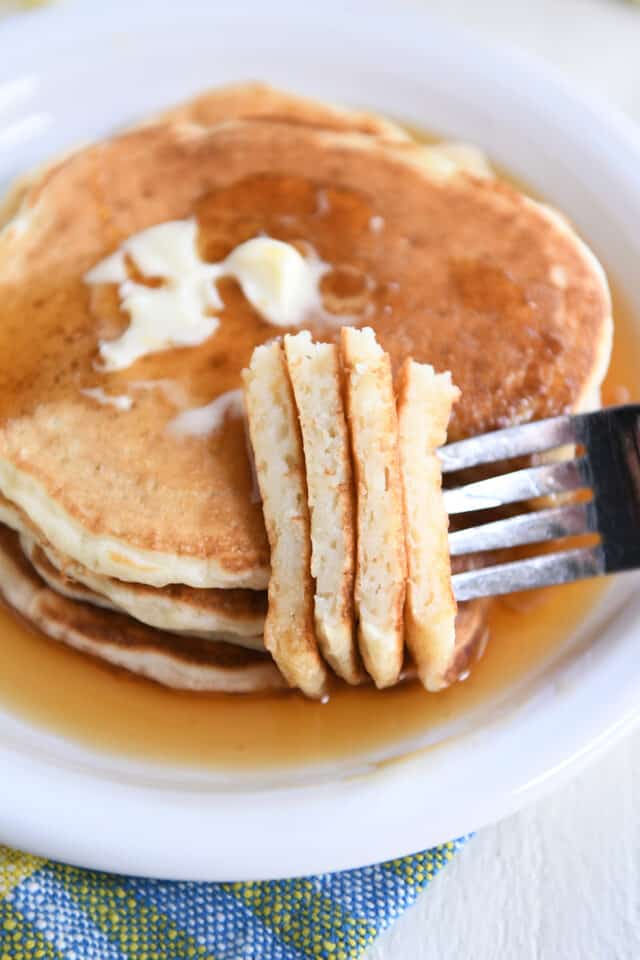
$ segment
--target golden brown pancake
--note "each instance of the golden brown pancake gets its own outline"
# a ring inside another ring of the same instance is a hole
[[[268,576],[268,550],[260,505],[255,501],[243,430],[232,420],[212,437],[174,438],[165,429],[174,409],[158,391],[148,391],[126,412],[92,403],[78,391],[98,385],[123,394],[131,381],[170,378],[183,385],[196,405],[237,386],[254,346],[280,333],[257,315],[232,280],[218,284],[225,306],[219,330],[202,346],[150,356],[121,372],[101,375],[94,368],[99,337],[115,337],[127,324],[111,287],[88,289],[82,275],[135,231],[166,220],[197,216],[203,256],[218,261],[239,243],[262,232],[285,241],[310,244],[334,270],[321,284],[326,308],[374,328],[397,368],[407,354],[451,372],[463,392],[449,429],[452,438],[579,407],[606,371],[611,337],[610,303],[605,279],[594,258],[561,218],[502,183],[429,168],[419,147],[283,124],[235,122],[210,130],[189,126],[152,126],[81,151],[46,172],[28,193],[17,229],[9,225],[0,238],[0,489],[32,517],[55,547],[96,572],[154,585],[181,582],[197,586],[264,586]],[[333,328],[311,316],[304,321],[319,340],[334,337]]]
[[[275,665],[266,654],[212,641],[168,633],[142,625],[123,614],[66,598],[47,586],[23,555],[17,533],[0,524],[0,596],[10,607],[39,632],[93,657],[166,686],[193,691],[239,693],[274,691],[284,689],[284,681]],[[482,654],[486,641],[486,601],[460,604],[457,621],[456,657],[449,674],[450,683],[464,676],[473,662]],[[402,675],[409,680],[415,672],[412,664],[408,663]]]
[[[165,631],[235,644],[252,650],[264,650],[262,632],[267,597],[261,592],[234,590],[198,590],[173,584],[165,588],[151,588],[144,585],[125,583],[90,573],[72,562],[65,565],[50,547],[43,547],[30,537],[23,535],[19,538],[23,552],[40,577],[56,592],[66,597],[124,613],[141,623]]]
[[[481,658],[489,641],[488,614],[492,600],[486,598],[466,602],[459,604],[456,619],[456,635],[453,655],[446,674],[446,685],[450,685],[467,677],[474,664]]]
[[[443,503],[441,466],[436,450],[445,444],[452,406],[460,397],[448,373],[437,374],[430,365],[416,363],[408,357],[400,371],[397,400],[399,448],[404,499],[408,574],[404,619],[405,640],[415,662],[420,680],[427,690],[435,692],[445,686],[456,647],[455,624],[457,608],[451,581],[451,563],[448,540],[449,519]]]
[[[0,594],[11,607],[39,631],[84,653],[176,689],[238,693],[274,690],[284,687],[284,681],[268,655],[225,643],[163,632],[143,625],[125,615],[61,596],[44,583],[23,555],[17,534],[5,527],[0,527]]]
[[[78,581],[73,579],[51,563],[42,548],[32,539],[25,534],[19,536],[20,546],[25,557],[38,575],[55,592],[68,599],[91,604],[106,609],[123,611],[105,597],[97,593]]]
[[[303,442],[310,521],[311,553],[311,573],[315,582],[314,615],[317,640],[324,658],[337,675],[352,683],[362,682],[362,669],[355,640],[355,621],[353,597],[355,558],[355,504],[349,435],[345,413],[339,352],[336,344],[312,343],[307,331],[296,335],[287,335],[283,340],[288,372],[294,394]]]
[[[134,127],[162,123],[189,123],[211,126],[238,119],[270,120],[345,132],[353,131],[398,141],[406,141],[411,138],[403,128],[379,115],[347,109],[312,99],[295,95],[258,82],[248,82],[214,88],[143,120]],[[0,228],[17,213],[28,190],[43,171],[63,159],[59,157],[44,166],[17,178],[6,195],[0,199]],[[456,143],[437,148],[452,151],[455,158],[469,164],[469,159],[459,151],[473,149]],[[484,162],[473,153],[471,157],[471,165],[482,171]]]
[[[236,119],[281,121],[286,123],[342,132],[354,131],[401,142],[411,139],[404,129],[379,115],[344,108],[282,91],[264,83],[250,82],[214,88],[161,112],[152,118],[151,122],[166,122],[193,123],[209,127]]]
[[[262,633],[267,604],[266,592],[237,589],[200,589],[174,584],[159,588],[118,580],[94,573],[56,550],[22,510],[0,495],[0,522],[19,533],[23,550],[40,575],[53,589],[66,596],[124,612],[140,622],[159,629],[234,642],[252,649],[263,649]]]
[[[401,671],[404,651],[403,618],[407,573],[403,495],[398,444],[398,425],[390,359],[377,342],[371,328],[357,330],[346,327],[341,332],[340,350],[345,378],[345,405],[352,453],[356,506],[356,562],[354,592],[354,604],[358,622],[358,644],[365,667],[379,689],[395,684]]]
[[[0,197],[0,230],[10,220],[18,214],[21,205],[29,189],[35,181],[39,171],[36,170],[16,178],[11,184],[7,193]]]
[[[268,591],[268,606],[264,630],[264,642],[288,683],[314,698],[321,698],[327,693],[327,670],[319,652],[314,626],[314,583],[311,571],[311,533],[303,445],[295,402],[282,343],[274,342],[259,347],[254,351],[249,367],[243,371],[245,399],[257,478],[262,498],[265,522],[271,550],[271,572]]]

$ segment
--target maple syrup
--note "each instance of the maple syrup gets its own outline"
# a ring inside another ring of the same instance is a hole
[[[295,693],[274,695],[209,695],[174,691],[114,669],[36,633],[5,610],[0,608],[0,705],[48,731],[94,749],[151,761],[209,768],[251,769],[335,761],[379,751],[443,726],[495,698],[558,651],[564,640],[585,618],[605,588],[603,579],[556,587],[494,601],[490,617],[490,638],[486,651],[467,679],[438,694],[426,694],[417,683],[407,683],[387,691],[339,686],[327,704],[312,703]],[[640,340],[631,313],[614,284],[615,334],[611,367],[601,395],[604,405],[640,400],[637,371],[640,367]]]

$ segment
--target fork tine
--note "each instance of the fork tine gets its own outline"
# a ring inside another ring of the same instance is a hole
[[[438,452],[441,461],[442,471],[446,473],[496,461],[547,451],[574,442],[576,438],[574,422],[570,416],[561,416],[492,432],[452,443],[440,448]]]
[[[583,457],[569,461],[538,466],[512,472],[444,491],[444,505],[449,514],[463,513],[496,507],[506,504],[564,492],[590,486],[590,472],[587,460]]]
[[[597,527],[596,511],[592,502],[563,506],[519,515],[449,533],[449,549],[452,556],[484,551],[510,548],[515,546],[546,541],[595,531]]]
[[[460,602],[487,596],[493,596],[558,584],[566,583],[603,574],[605,570],[605,561],[604,552],[600,544],[594,547],[575,549],[477,569],[456,574],[451,579],[456,600]]]

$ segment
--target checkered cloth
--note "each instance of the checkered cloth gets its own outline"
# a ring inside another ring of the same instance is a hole
[[[191,883],[139,879],[79,869],[0,847],[0,960],[198,960],[307,960],[311,958],[350,960],[357,957],[412,903],[464,841],[458,840],[420,854],[357,870],[282,881],[241,883]]]

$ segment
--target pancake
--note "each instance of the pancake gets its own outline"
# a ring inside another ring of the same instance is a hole
[[[107,599],[81,583],[72,579],[50,563],[43,550],[29,536],[22,534],[19,538],[20,546],[25,557],[42,580],[54,591],[67,599],[90,604],[110,610],[118,610],[117,606]]]
[[[396,684],[402,667],[403,653],[403,613],[407,572],[403,498],[398,445],[398,424],[389,356],[379,346],[371,329],[342,328],[340,348],[345,378],[345,394],[356,490],[356,565],[354,600],[358,624],[358,642],[364,665],[378,688]]]
[[[355,509],[349,438],[342,395],[341,371],[338,349],[334,344],[313,344],[307,331],[294,336],[284,336],[284,347],[289,376],[292,384],[303,440],[310,519],[311,552],[311,573],[315,580],[314,613],[317,639],[324,658],[338,676],[352,683],[359,683],[363,677],[355,640],[353,594],[355,557]]]
[[[458,169],[482,178],[493,178],[495,173],[486,155],[482,150],[472,144],[456,141],[443,141],[438,143],[429,145],[426,149],[428,158],[431,161],[439,157],[452,164]]]
[[[488,597],[476,600],[464,602],[458,605],[455,626],[455,645],[446,672],[444,685],[447,686],[467,678],[474,663],[480,660],[490,639],[489,634],[488,614],[492,601]]]
[[[246,405],[257,478],[262,498],[265,522],[271,550],[271,573],[268,592],[268,606],[264,629],[264,642],[288,683],[313,698],[322,698],[327,692],[327,672],[318,650],[314,628],[314,585],[311,573],[310,524],[302,442],[293,393],[287,370],[283,348],[279,341],[256,348],[248,368],[243,372]]]
[[[419,677],[426,690],[435,692],[447,685],[447,673],[454,659],[456,606],[451,580],[451,563],[448,540],[448,517],[443,504],[441,468],[436,450],[446,442],[448,424],[453,403],[459,398],[459,391],[452,385],[450,374],[436,374],[432,367],[407,359],[401,370],[398,388],[398,419],[401,472],[404,495],[408,572],[404,619],[405,639],[417,668]]]
[[[0,496],[0,522],[20,533],[22,546],[28,558],[45,581],[54,589],[65,596],[124,612],[142,623],[161,629],[235,643],[253,649],[263,649],[262,633],[266,608],[266,596],[264,592],[236,589],[223,590],[190,588],[179,584],[158,588],[120,581],[93,573],[74,561],[56,551],[22,511]]]
[[[120,613],[64,598],[44,583],[24,557],[17,534],[5,527],[0,527],[0,592],[6,603],[39,631],[82,652],[175,689],[209,692],[242,693],[276,690],[283,687],[282,677],[269,657],[263,653],[248,650],[225,643],[173,634],[149,628]]]
[[[349,109],[289,93],[260,82],[247,82],[212,89],[138,122],[133,128],[161,123],[188,123],[211,126],[237,119],[271,120],[341,132],[353,131],[383,138],[389,141],[405,142],[412,139],[405,129],[380,115]],[[462,142],[444,141],[423,148],[428,156],[442,159],[479,176],[494,176],[493,171],[486,156],[478,147]],[[28,190],[39,175],[62,159],[62,155],[47,164],[16,179],[5,196],[0,199],[0,228],[17,213]]]
[[[29,189],[35,182],[43,167],[23,175],[15,179],[11,184],[8,191],[0,199],[0,231],[4,225],[18,215],[22,203]]]
[[[192,123],[210,127],[235,119],[269,120],[342,132],[354,131],[399,142],[408,141],[410,137],[403,128],[376,114],[352,110],[282,91],[263,83],[249,82],[214,88],[161,112],[152,118],[151,122]]]
[[[247,82],[212,89],[157,114],[144,123],[189,123],[210,127],[236,119],[275,121],[339,132],[355,132],[381,138],[389,142],[408,143],[414,139],[403,127],[378,114],[354,110],[286,92],[260,82]],[[446,172],[462,170],[481,177],[493,177],[494,173],[487,157],[482,150],[472,144],[456,141],[442,141],[435,144],[419,145],[427,167],[435,166]]]
[[[264,592],[236,589],[225,590],[192,588],[177,584],[161,588],[152,588],[142,584],[128,583],[95,574],[78,564],[61,557],[56,551],[46,547],[41,548],[49,563],[77,583],[85,585],[95,594],[107,599],[115,606],[141,622],[161,629],[215,638],[221,633],[244,646],[262,649],[261,637],[266,609],[266,596]]]
[[[210,126],[237,119],[272,120],[344,132],[355,131],[392,140],[407,141],[410,137],[403,128],[378,115],[347,109],[282,91],[264,83],[248,82],[214,88],[141,121],[135,127],[163,123],[188,123]],[[27,192],[40,174],[63,158],[59,157],[40,168],[17,178],[5,196],[0,199],[0,228],[17,213]],[[483,167],[480,151],[463,154],[454,143],[453,148],[458,156],[478,169]]]
[[[159,589],[138,585],[120,583],[112,579],[93,575],[72,563],[65,566],[52,550],[41,546],[31,537],[23,535],[19,538],[23,552],[38,574],[53,590],[66,597],[127,614],[139,622],[161,630],[224,642],[255,650],[264,650],[262,634],[266,601],[262,594],[245,591],[199,591],[179,586]],[[252,619],[247,616],[252,602],[256,611]],[[216,594],[220,597],[211,602],[211,594]],[[237,596],[247,593],[248,601]],[[177,597],[171,598],[171,591],[176,591]],[[183,591],[188,597],[179,597]],[[198,593],[205,595],[199,599]]]
[[[188,123],[211,126],[237,119],[271,120],[344,132],[354,131],[400,142],[409,140],[410,136],[402,127],[379,115],[348,109],[292,94],[259,82],[247,82],[212,89],[139,122],[133,128],[161,123]],[[17,214],[28,191],[44,171],[59,162],[66,153],[39,168],[21,176],[14,181],[6,195],[0,199],[0,228]],[[489,169],[486,159],[478,149],[464,144],[451,143],[427,148],[440,151],[473,172],[486,176]]]
[[[320,285],[328,311],[373,327],[397,370],[406,355],[451,371],[463,394],[451,421],[450,439],[579,407],[601,380],[607,365],[611,338],[610,302],[604,275],[592,255],[561,217],[503,184],[425,165],[424,151],[414,146],[279,123],[238,121],[211,129],[181,125],[149,127],[80,151],[45,173],[31,188],[21,209],[19,228],[11,223],[0,236],[0,491],[24,509],[55,548],[93,572],[155,586],[181,582],[195,587],[265,587],[269,573],[269,550],[240,423],[230,417],[212,436],[172,437],[166,428],[176,409],[158,390],[139,395],[128,412],[90,400],[79,391],[99,387],[115,394],[128,394],[134,381],[171,379],[183,387],[196,407],[237,386],[254,347],[272,337],[275,330],[254,311],[233,280],[218,284],[225,307],[219,330],[201,346],[149,356],[126,370],[107,374],[95,370],[98,338],[116,336],[126,324],[111,287],[87,289],[83,274],[134,232],[167,220],[196,216],[202,256],[217,261],[244,240],[262,233],[287,242],[308,243],[331,269]],[[340,316],[332,327],[324,313],[304,321],[317,339],[334,339]]]
[[[200,692],[244,693],[277,691],[284,689],[284,681],[272,661],[264,654],[220,643],[170,634],[140,625],[125,615],[64,598],[45,584],[28,562],[21,550],[17,533],[0,525],[0,596],[17,614],[38,631],[87,655],[169,687]],[[471,663],[481,655],[486,641],[486,601],[460,604],[457,621],[457,659],[450,671],[451,682],[465,674]],[[408,663],[404,672],[405,679],[410,679],[414,673],[413,665]]]

